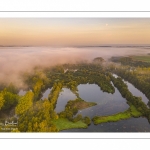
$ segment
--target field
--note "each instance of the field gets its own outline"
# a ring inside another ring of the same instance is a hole
[[[150,55],[146,55],[142,56],[132,56],[133,59],[137,61],[150,62]]]
[[[81,121],[79,121],[75,123],[72,122],[65,118],[60,118],[56,120],[53,120],[53,122],[56,126],[59,131],[67,129],[78,128],[87,128],[87,125]]]

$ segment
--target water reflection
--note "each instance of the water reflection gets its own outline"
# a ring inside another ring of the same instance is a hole
[[[57,102],[56,106],[55,111],[58,113],[64,110],[66,105],[69,100],[73,100],[76,99],[76,95],[71,92],[70,89],[64,88],[62,88],[62,92],[60,92]]]
[[[42,98],[40,99],[44,100],[46,97],[48,100],[48,95],[49,95],[52,89],[53,88],[48,88],[43,94]]]
[[[115,93],[113,94],[108,93],[101,91],[100,87],[97,86],[99,85],[93,84],[81,84],[78,86],[79,96],[86,101],[91,102],[96,102],[97,104],[98,105],[88,108],[87,108],[78,112],[78,114],[82,114],[82,116],[89,116],[91,118],[95,116],[111,115],[119,112],[124,111],[129,108],[129,106],[126,102],[126,99],[122,97],[116,87],[115,89]]]

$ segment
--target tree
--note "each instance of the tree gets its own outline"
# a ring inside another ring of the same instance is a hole
[[[0,93],[0,111],[3,106],[4,104],[4,100],[5,101],[2,93]]]
[[[33,99],[34,95],[33,92],[29,91],[25,94],[25,95],[20,98],[18,105],[17,105],[15,110],[16,114],[20,115],[21,114],[22,114],[26,111],[31,107],[33,103]]]
[[[88,125],[92,124],[91,123],[91,121],[89,117],[84,117],[83,122],[87,124]]]
[[[0,92],[0,109],[1,109],[5,110],[10,108],[14,106],[18,103],[19,96],[16,94],[12,93],[8,91],[7,92],[7,88],[4,88],[3,91]]]

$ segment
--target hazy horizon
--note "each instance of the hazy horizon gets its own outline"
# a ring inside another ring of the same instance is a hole
[[[15,47],[13,48],[18,47],[47,47],[54,48],[52,47],[57,48],[79,48],[94,47],[150,47],[150,44],[106,44],[104,45],[87,45],[73,46],[74,45],[70,46],[48,46],[42,45],[38,46],[34,45],[0,45],[0,48],[7,47]]]
[[[79,61],[90,61],[96,57],[102,57],[106,60],[113,56],[124,56],[136,54],[140,54],[141,55],[149,53],[150,47],[150,18],[0,18],[0,66],[1,70],[0,75],[0,82],[16,82],[20,87],[22,82],[20,74],[27,71],[32,73],[34,67],[38,66],[42,68],[49,67],[59,64],[68,63],[75,63]]]

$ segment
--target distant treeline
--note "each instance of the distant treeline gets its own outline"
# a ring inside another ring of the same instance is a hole
[[[117,63],[122,63],[120,64],[125,65],[137,67],[150,67],[150,62],[141,61],[137,60],[132,59],[134,58],[128,57],[112,57],[110,60]]]

